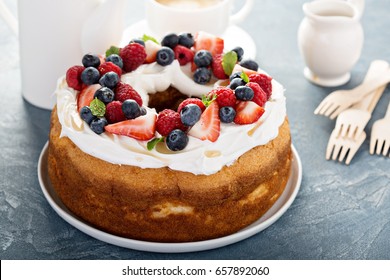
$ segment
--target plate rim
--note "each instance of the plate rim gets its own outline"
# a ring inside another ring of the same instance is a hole
[[[121,247],[142,251],[160,253],[182,253],[202,251],[214,249],[233,244],[246,239],[266,229],[274,223],[284,214],[294,201],[300,188],[302,179],[302,164],[298,153],[293,144],[291,146],[293,156],[290,176],[285,189],[282,194],[271,208],[259,219],[245,228],[235,233],[223,237],[201,241],[191,242],[172,243],[152,242],[126,238],[102,231],[83,221],[68,210],[63,204],[59,205],[52,196],[48,188],[55,193],[51,185],[47,170],[47,160],[48,146],[49,142],[47,141],[41,151],[38,162],[38,178],[41,189],[45,197],[49,204],[58,215],[68,223],[89,236],[104,242]],[[278,202],[283,204],[269,218],[267,216]],[[283,202],[280,201],[285,194],[289,197]],[[45,185],[47,180],[50,186]],[[292,179],[296,182],[291,182]]]

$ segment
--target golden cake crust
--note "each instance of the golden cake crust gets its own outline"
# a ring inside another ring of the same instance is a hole
[[[62,201],[74,214],[98,228],[113,234],[134,239],[164,242],[181,242],[202,240],[220,237],[236,232],[260,218],[274,203],[283,191],[290,175],[291,163],[291,139],[287,118],[279,129],[278,137],[264,146],[255,147],[237,159],[235,163],[211,175],[195,175],[191,173],[172,170],[168,168],[148,168],[144,169],[134,166],[112,164],[91,156],[83,152],[67,137],[60,137],[61,127],[58,119],[56,107],[51,115],[51,128],[49,138],[48,170],[52,185]]]

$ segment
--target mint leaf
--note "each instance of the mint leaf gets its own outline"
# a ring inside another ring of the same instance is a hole
[[[233,51],[230,51],[223,56],[222,64],[225,74],[229,76],[232,74],[234,66],[235,66],[238,60],[237,53]]]
[[[157,138],[159,137],[155,138],[147,143],[147,149],[150,151],[154,149],[156,145],[160,142],[164,142],[165,138],[163,137]]]
[[[143,41],[145,42],[149,40],[150,40],[158,44],[160,43],[153,37],[145,34],[144,34],[142,38]]]
[[[208,96],[204,95],[202,97],[202,103],[207,107],[215,100],[217,99],[217,95],[215,94],[211,96],[213,97],[209,98]]]
[[[95,97],[95,98],[90,104],[90,108],[93,115],[97,117],[103,117],[105,115],[106,109],[105,105],[102,101]]]
[[[120,51],[120,48],[115,46],[111,46],[106,52],[106,57],[107,57],[113,54],[119,55]]]
[[[240,76],[243,81],[244,79],[245,83],[247,83],[249,82],[249,78],[247,74],[244,72],[242,72]]]

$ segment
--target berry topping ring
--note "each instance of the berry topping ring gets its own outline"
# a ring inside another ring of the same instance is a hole
[[[264,73],[258,73],[258,65],[255,61],[243,59],[244,51],[240,46],[224,53],[224,39],[204,32],[199,32],[194,35],[187,33],[166,35],[160,42],[147,35],[133,39],[124,47],[110,47],[104,56],[93,54],[85,54],[81,61],[81,65],[76,65],[69,68],[66,74],[66,84],[77,92],[77,110],[81,119],[97,134],[109,134],[125,136],[141,141],[146,141],[148,150],[154,149],[158,143],[164,142],[168,150],[175,152],[185,150],[192,137],[205,141],[216,142],[221,135],[221,125],[238,126],[257,123],[265,112],[265,105],[272,95],[272,78]],[[197,85],[219,85],[205,93],[202,98],[194,96],[186,96],[167,108],[158,111],[148,107],[140,93],[130,84],[123,81],[123,76],[129,73],[136,72],[141,65],[158,65],[162,70],[174,63],[191,70],[186,72]]]

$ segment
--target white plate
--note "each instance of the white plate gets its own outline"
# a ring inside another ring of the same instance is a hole
[[[56,194],[51,184],[48,174],[47,160],[48,154],[48,143],[46,143],[40,155],[38,165],[38,176],[41,188],[47,200],[51,206],[57,213],[61,217],[70,224],[90,236],[105,242],[122,247],[144,251],[166,253],[176,253],[202,251],[217,248],[238,242],[260,232],[270,226],[281,217],[293,202],[297,194],[300,187],[302,176],[302,168],[299,156],[293,145],[292,146],[293,157],[291,174],[285,189],[281,196],[269,211],[258,220],[249,226],[233,234],[223,237],[204,241],[180,243],[163,243],[143,241],[125,238],[110,234],[95,228],[91,225],[76,216],[67,209]]]
[[[228,51],[240,45],[244,50],[244,55],[245,59],[256,59],[256,46],[252,38],[246,31],[235,25],[230,25],[227,29],[223,35],[221,36],[224,40],[225,45],[225,49]],[[146,20],[142,20],[126,28],[124,32],[122,37],[121,46],[128,44],[131,39],[138,38],[142,37],[145,34],[152,36],[154,35],[150,30],[147,24]]]

